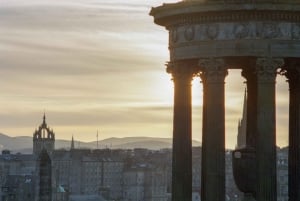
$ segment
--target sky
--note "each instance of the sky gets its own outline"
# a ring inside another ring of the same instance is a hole
[[[87,141],[95,141],[97,129],[99,133],[99,140],[112,137],[131,137],[138,136],[161,137],[172,137],[173,99],[173,85],[170,75],[165,72],[165,63],[169,61],[168,44],[168,34],[165,28],[155,25],[152,18],[149,14],[151,8],[166,3],[178,2],[174,0],[131,0],[127,2],[116,0],[0,0],[0,133],[12,136],[32,136],[33,132],[41,123],[44,112],[46,113],[47,123],[54,130],[57,139],[66,139],[70,140],[73,134],[76,140]],[[236,140],[238,121],[241,117],[245,84],[239,70],[230,70],[226,80],[226,146],[232,148],[236,145]],[[285,146],[289,143],[287,137],[288,127],[288,86],[284,77],[277,77],[277,142],[279,146]],[[199,79],[195,78],[193,82],[193,138],[201,142],[202,114],[202,87]]]

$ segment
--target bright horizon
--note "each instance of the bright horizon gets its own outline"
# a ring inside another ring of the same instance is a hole
[[[174,0],[132,0],[128,2],[117,0],[108,1],[100,0],[1,0],[0,5],[0,132],[11,136],[31,136],[36,128],[41,124],[43,115],[45,110],[48,125],[54,130],[57,139],[63,139],[70,140],[73,134],[75,139],[86,142],[95,141],[97,130],[99,131],[99,140],[112,137],[134,137],[138,136],[172,138],[173,102],[173,85],[170,75],[166,73],[164,64],[169,60],[168,43],[168,33],[164,28],[154,24],[153,19],[149,14],[151,8],[165,3],[178,2]],[[238,122],[242,114],[245,79],[241,77],[240,70],[230,70],[226,80],[226,147],[235,148]],[[283,76],[277,76],[277,141],[279,146],[285,146],[289,143],[287,137],[288,127],[288,86]],[[202,87],[198,78],[193,81],[193,139],[201,141],[202,115]]]

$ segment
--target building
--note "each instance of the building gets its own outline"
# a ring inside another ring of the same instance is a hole
[[[158,166],[154,166],[145,171],[145,179],[144,177],[145,185],[145,201],[167,201],[169,196],[167,192],[167,170],[164,166],[156,167]]]
[[[136,167],[138,168],[130,168],[124,171],[124,178],[123,195],[124,201],[140,201],[144,200],[145,196],[145,168],[141,167]]]
[[[124,160],[118,154],[106,149],[104,150],[95,150],[75,149],[75,148],[69,151],[65,150],[55,150],[52,155],[53,163],[53,174],[52,179],[53,179],[55,188],[61,186],[71,195],[103,195],[104,198],[109,199],[119,200],[122,198],[123,176]]]
[[[280,149],[277,150],[277,195],[278,201],[286,201],[290,200],[288,198],[288,147]]]
[[[21,154],[12,154],[7,150],[3,150],[0,156],[0,182],[1,188],[0,197],[2,197],[2,200],[8,199],[8,194],[14,194],[16,198],[22,194],[22,193],[11,189],[17,189],[24,188],[28,189],[28,185],[32,185],[32,189],[35,189],[35,181],[37,177],[36,167],[37,165],[37,159],[35,155]],[[28,178],[31,178],[30,183],[28,179]],[[36,193],[33,195],[36,196]],[[26,180],[26,186],[25,182]]]
[[[40,170],[45,170],[42,176],[42,181],[48,181],[51,176],[52,201],[92,200],[139,201],[169,201],[171,198],[172,149],[165,149],[157,151],[145,149],[123,150],[99,149],[95,150],[83,149],[77,149],[74,145],[74,138],[72,138],[71,146],[71,150],[52,150],[50,157],[51,161],[51,174],[49,177],[49,166],[44,166],[44,168],[39,168],[38,157],[36,154],[11,154],[8,150],[4,150],[0,156],[0,165],[1,201],[5,201],[13,199],[18,201],[19,197],[29,196],[34,201],[38,201],[39,190],[36,185],[40,180],[39,174]],[[287,177],[288,173],[287,168],[287,149],[277,149],[278,193],[278,201],[287,201],[288,185]],[[192,201],[200,201],[201,189],[201,168],[202,160],[201,155],[202,151],[202,147],[192,147]],[[237,188],[233,179],[231,150],[227,150],[225,155],[226,185],[226,201],[238,200],[242,197],[241,193]]]
[[[201,189],[201,147],[193,147],[192,152],[192,178],[193,196],[193,200],[198,200],[200,199]]]
[[[32,175],[8,175],[6,178],[4,183],[1,188],[2,195],[1,196],[1,200],[4,201],[33,201],[36,199],[36,195],[35,186],[36,177]]]

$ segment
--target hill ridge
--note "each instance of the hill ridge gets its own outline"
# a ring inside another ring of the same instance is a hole
[[[172,138],[153,137],[141,136],[135,137],[112,137],[101,140],[98,141],[99,148],[126,149],[143,148],[156,150],[166,148],[172,148]],[[13,152],[28,153],[32,153],[32,137],[28,136],[17,136],[11,137],[8,135],[0,133],[0,150],[8,149]],[[86,148],[93,149],[97,148],[97,141],[85,142],[79,141],[75,141],[75,147],[80,148]],[[55,149],[69,149],[71,144],[71,140],[57,139],[55,141]],[[200,146],[201,144],[199,141],[193,140],[193,146]],[[80,147],[78,146],[80,143]]]

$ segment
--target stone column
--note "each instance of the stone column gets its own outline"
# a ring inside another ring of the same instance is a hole
[[[193,68],[186,63],[169,63],[167,71],[172,74],[174,83],[174,105],[173,128],[173,144],[172,167],[172,201],[192,201],[192,138],[191,133],[192,128],[191,113],[192,109],[191,94],[191,83],[194,73]]]
[[[224,102],[225,98],[224,91],[224,81],[227,74],[227,70],[225,67],[223,59],[217,58],[211,59],[202,59],[199,61],[199,65],[202,70],[200,75],[203,85],[203,116],[202,149],[202,180],[201,201],[225,201],[225,107]]]
[[[275,89],[276,73],[277,69],[283,65],[283,59],[263,58],[258,58],[256,62],[257,84],[257,129],[257,147],[256,151],[257,161],[257,201],[273,201],[277,200],[276,177],[276,129],[275,106]]]
[[[289,201],[300,201],[300,62],[298,61],[287,62],[287,66],[285,70],[285,74],[288,79],[289,86],[290,92],[289,115],[289,165],[288,169],[289,173]]]
[[[257,115],[257,78],[255,72],[255,63],[247,61],[251,66],[246,65],[242,71],[242,76],[246,78],[247,90],[247,112],[246,119],[247,117],[246,124],[246,147],[242,148],[252,157],[251,159],[252,164],[244,167],[248,173],[247,176],[249,177],[243,184],[247,183],[249,188],[244,192],[244,196],[243,201],[254,201],[256,196],[256,172],[252,169],[255,169],[256,165],[256,153],[257,133],[256,129]],[[240,172],[236,174],[241,174]]]

